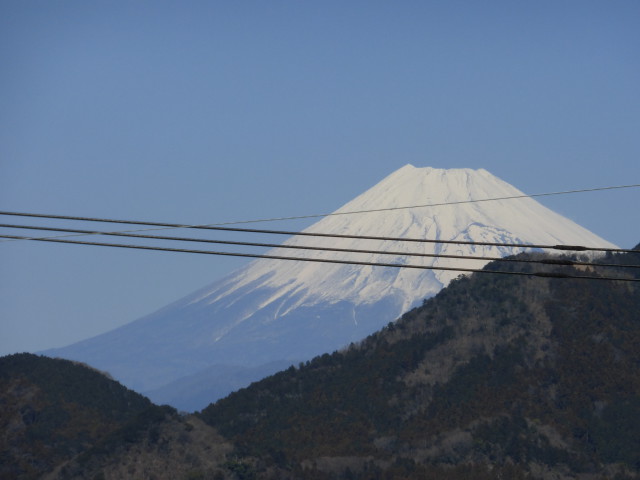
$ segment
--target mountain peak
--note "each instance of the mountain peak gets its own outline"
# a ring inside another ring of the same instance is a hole
[[[438,270],[439,266],[480,269],[487,261],[442,258],[442,255],[500,257],[518,253],[524,249],[470,245],[295,236],[268,253],[273,255],[418,265],[427,269],[411,269],[260,259],[164,309],[111,332],[51,353],[59,356],[81,360],[108,371],[124,383],[140,390],[152,389],[184,376],[221,364],[250,367],[286,360],[295,362],[338,349],[379,329],[425,298],[433,296],[460,273]],[[523,196],[522,192],[484,170],[421,168],[405,165],[336,211],[307,228],[306,232],[472,242],[534,244],[579,244],[607,247],[615,246],[529,198],[485,201],[494,198]],[[351,253],[298,250],[292,256],[291,246],[307,246],[378,251],[383,253]],[[430,256],[407,256],[410,252]]]
[[[394,172],[367,191],[337,211],[346,212],[349,208],[355,210],[425,206],[451,202],[456,202],[472,200],[482,200],[504,196],[525,195],[521,192],[484,169],[475,170],[468,168],[445,169],[429,167],[417,167],[407,164]]]

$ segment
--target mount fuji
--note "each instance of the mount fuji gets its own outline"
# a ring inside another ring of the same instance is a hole
[[[342,347],[364,338],[447,285],[460,272],[259,259],[222,279],[158,311],[112,331],[44,354],[82,361],[107,372],[131,388],[146,393],[153,401],[172,404],[186,410],[195,410],[228,393],[287,366]],[[308,228],[304,232],[499,243],[538,244],[573,244],[613,248],[617,247],[528,197],[476,202],[476,200],[521,196],[525,194],[485,170],[418,168],[407,164],[327,217]],[[524,249],[471,245],[404,242],[293,236],[268,254],[306,258],[347,259],[375,263],[406,263],[435,267],[481,268],[487,261],[446,259],[441,257],[408,257],[378,253],[352,254],[296,250],[294,255],[284,247],[302,245],[444,255],[503,256],[516,254]],[[430,207],[405,208],[417,205],[434,205]]]

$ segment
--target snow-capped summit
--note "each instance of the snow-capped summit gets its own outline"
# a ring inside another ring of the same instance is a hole
[[[433,295],[460,273],[440,270],[425,270],[259,259],[209,286],[159,311],[110,332],[73,345],[45,353],[83,361],[108,372],[131,388],[147,391],[216,365],[255,367],[273,362],[305,360],[362,338],[385,325],[425,298]],[[305,231],[319,233],[504,243],[573,244],[616,248],[612,244],[529,198],[514,198],[525,194],[485,170],[420,168],[407,164]],[[373,240],[296,236],[284,242],[283,246],[302,245],[338,248],[498,257],[519,252],[509,248],[430,243],[388,242]],[[484,261],[402,256],[374,253],[351,253],[293,250],[280,247],[268,253],[274,255],[359,260],[364,262],[401,263],[440,267],[482,268]]]
[[[523,196],[523,193],[484,170],[418,168],[407,164],[329,216],[304,231],[311,232],[368,236],[381,236],[425,239],[544,244],[573,243],[603,246],[613,245],[529,198],[497,200],[488,202],[458,203],[473,200]],[[399,315],[417,301],[438,291],[460,273],[440,270],[420,271],[406,269],[390,270],[384,268],[310,263],[275,263],[271,260],[260,260],[231,276],[222,288],[218,286],[203,292],[191,302],[214,303],[260,278],[265,278],[261,286],[273,288],[273,293],[261,304],[260,309],[277,302],[280,306],[276,315],[281,316],[302,305],[308,306],[323,302],[351,301],[355,304],[371,304],[390,296],[396,297]],[[282,244],[391,251],[486,256],[501,256],[517,253],[519,249],[467,246],[427,243],[423,244],[354,239],[318,238],[297,236]],[[279,249],[272,254],[343,259],[348,258],[371,262],[397,262],[399,257],[379,254],[319,253],[307,251]],[[429,266],[449,266],[474,269],[482,267],[486,262],[437,259],[426,257],[405,257],[407,263]],[[295,301],[284,301],[295,294]]]

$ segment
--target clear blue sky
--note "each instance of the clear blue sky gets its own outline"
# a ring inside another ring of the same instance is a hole
[[[408,162],[416,166],[484,168],[527,193],[640,183],[640,5],[638,1],[288,1],[7,1],[0,2],[0,209],[187,223],[208,223],[332,211]],[[0,245],[0,354],[61,346],[127,323],[221,277],[245,260],[4,241]],[[629,248],[640,241],[638,206],[640,194],[639,190],[586,194],[550,199],[542,202],[616,244]],[[293,225],[271,224],[271,228],[289,228]]]

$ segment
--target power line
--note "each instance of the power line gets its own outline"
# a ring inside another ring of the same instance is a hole
[[[53,227],[7,224],[0,224],[1,228],[40,230],[74,233],[85,235],[100,235],[170,241],[193,242],[258,247],[292,249],[348,253],[358,253],[437,258],[464,260],[497,261],[553,265],[601,267],[621,267],[617,264],[596,263],[565,259],[524,259],[483,256],[461,255],[376,250],[366,249],[348,249],[344,248],[263,243],[257,242],[247,242],[186,237],[163,236],[118,232],[111,232]],[[38,240],[51,239],[51,237],[22,237],[28,240]],[[627,268],[640,268],[640,265],[623,265]]]
[[[419,208],[465,204],[505,200],[551,196],[612,190],[619,189],[635,188],[640,187],[640,184],[625,185],[598,187],[586,189],[578,189],[562,191],[518,195],[480,199],[476,199],[415,205],[362,210],[342,212],[336,212],[284,217],[276,217],[238,221],[214,223],[213,224],[191,225],[189,227],[204,226],[217,226],[252,223],[293,220],[317,218],[333,216],[380,212]],[[183,225],[179,227],[169,227],[172,228],[184,228],[189,226]],[[11,214],[8,212],[2,212],[1,214]]]
[[[475,199],[427,204],[393,207],[342,212],[336,212],[284,217],[277,217],[207,224],[193,225],[181,225],[167,226],[164,228],[194,228],[210,226],[218,226],[253,223],[294,220],[317,218],[333,216],[380,212],[419,208],[475,203],[526,198],[530,198],[602,191],[640,187],[640,184],[625,185],[598,187],[586,189],[579,189],[531,194],[527,194],[479,199]],[[12,212],[0,212],[3,215],[17,215]],[[150,225],[155,224],[150,222],[146,222],[142,224]],[[126,223],[128,222],[115,221],[115,223]],[[18,215],[28,216],[29,214],[16,214]],[[167,224],[156,224],[159,226],[164,226]],[[52,218],[57,216],[47,216],[45,217]],[[31,216],[40,216],[33,213]],[[80,219],[83,217],[76,217]]]
[[[426,204],[375,209],[343,212],[337,212],[299,216],[281,217],[230,222],[211,224],[214,225],[227,225],[266,222],[318,218],[332,216],[358,214],[410,209],[463,204],[506,200],[539,197],[591,192],[640,187],[640,184],[611,186],[553,192],[530,194],[526,194],[510,196],[490,198]]]
[[[488,273],[508,275],[541,277],[569,279],[600,280],[630,282],[640,282],[640,279],[619,277],[581,276],[555,272],[514,272],[494,270],[473,269],[453,267],[429,266],[406,264],[330,259],[293,257],[276,255],[227,252],[148,246],[124,244],[118,244],[72,240],[67,240],[56,238],[34,238],[0,234],[0,238],[4,238],[59,243],[133,249],[198,254],[241,257],[261,259],[269,259],[336,264],[389,267],[394,268],[406,268],[426,270],[436,270],[472,273]]]
[[[90,217],[85,217],[32,213],[0,211],[0,215],[42,218],[90,222],[113,223],[174,228],[185,228],[233,232],[252,233],[331,238],[343,238],[350,239],[424,243],[447,244],[485,246],[537,249],[550,249],[564,251],[592,251],[614,253],[633,253],[635,250],[583,246],[575,245],[549,245],[467,241],[451,240],[439,240],[416,238],[410,238],[343,234],[321,233],[302,231],[289,231],[258,229],[254,229],[208,225],[191,225],[133,220],[121,220]],[[52,239],[58,237],[42,237]],[[128,232],[112,232],[116,233],[130,233]]]

